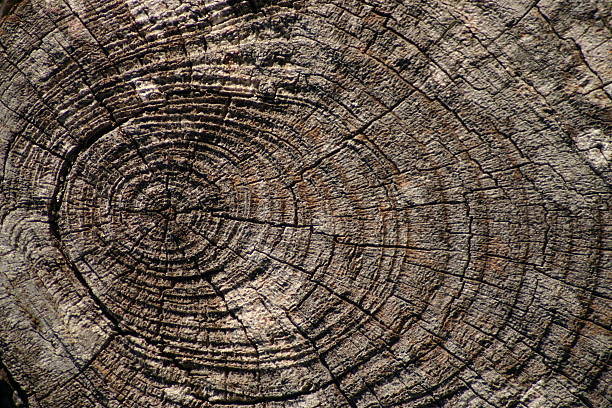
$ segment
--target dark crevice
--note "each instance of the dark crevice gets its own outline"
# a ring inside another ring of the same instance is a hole
[[[0,408],[28,408],[28,402],[27,394],[15,379],[1,359],[0,362]]]
[[[333,384],[340,394],[348,404],[352,408],[357,408],[357,405],[341,386],[340,379],[336,376],[327,362],[322,355],[318,347],[314,341],[295,321],[288,312],[284,312],[287,318],[295,328],[300,335],[305,340],[309,343],[322,366],[329,375]]]
[[[22,0],[0,0],[0,18],[11,14],[14,12],[15,8],[21,1]]]

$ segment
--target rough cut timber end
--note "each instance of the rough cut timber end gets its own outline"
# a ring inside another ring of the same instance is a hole
[[[46,408],[67,407],[289,407],[611,407],[610,368],[612,275],[611,4],[605,0],[466,0],[462,1],[316,0],[27,0],[3,3],[0,21],[0,404]]]

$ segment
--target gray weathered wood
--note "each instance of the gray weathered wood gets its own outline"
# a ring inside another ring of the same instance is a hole
[[[0,21],[0,372],[19,400],[31,407],[610,407],[610,352],[612,140],[609,126],[612,88],[610,2],[603,0],[493,0],[485,1],[301,0],[25,0]]]

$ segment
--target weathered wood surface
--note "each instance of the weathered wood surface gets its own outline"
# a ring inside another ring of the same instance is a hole
[[[611,225],[612,142],[609,130],[612,87],[610,3],[606,1],[373,1],[32,0],[21,3],[0,24],[0,347],[3,372],[22,403],[32,407],[581,407],[610,407]]]

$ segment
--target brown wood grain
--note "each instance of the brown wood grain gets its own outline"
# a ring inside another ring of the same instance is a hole
[[[612,84],[610,2],[587,1],[249,0],[25,0],[0,19],[0,354],[2,386],[19,407],[605,407],[611,404],[610,382],[612,137],[610,129]]]

